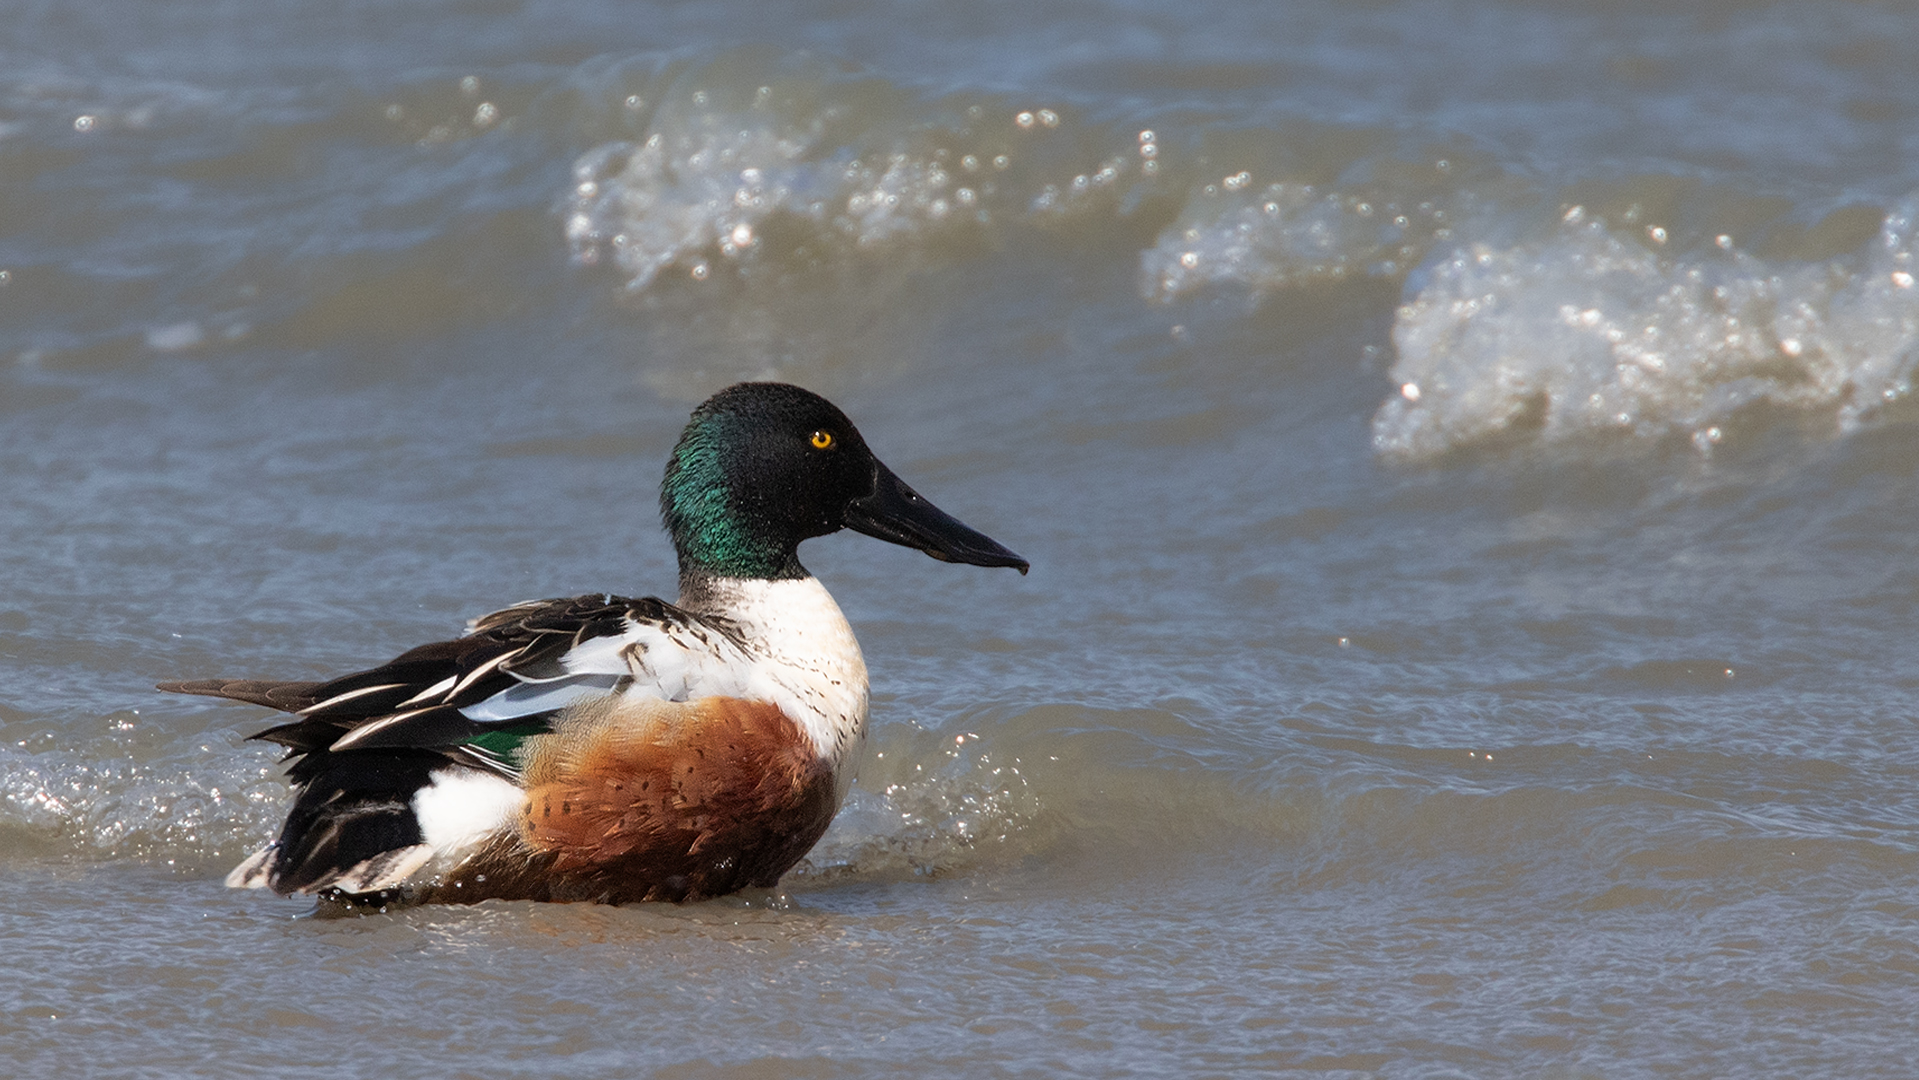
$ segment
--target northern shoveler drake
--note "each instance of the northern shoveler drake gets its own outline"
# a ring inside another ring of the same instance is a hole
[[[278,838],[234,869],[227,885],[356,900],[471,902],[489,898],[598,901],[691,900],[773,885],[822,837],[852,782],[869,709],[868,677],[858,643],[833,598],[796,558],[799,542],[848,528],[952,562],[1029,569],[1026,560],[934,507],[876,459],[851,421],[829,401],[796,386],[758,381],[725,388],[695,409],[666,466],[660,506],[679,558],[679,602],[594,595],[519,604],[478,618],[464,637],[417,647],[378,667],[325,682],[210,680],[161,684],[163,690],[236,699],[293,713],[297,718],[252,737],[285,745],[297,795]]]

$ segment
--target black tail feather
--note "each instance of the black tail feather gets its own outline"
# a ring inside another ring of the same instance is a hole
[[[303,785],[282,829],[267,880],[273,891],[286,895],[320,886],[358,865],[383,854],[422,843],[425,838],[411,804],[415,792],[432,782],[433,770],[447,768],[447,759],[436,752],[387,750],[371,753],[349,751],[317,754],[300,761],[295,771],[310,774],[296,777]]]
[[[168,692],[226,698],[264,706],[287,712],[297,712],[315,703],[314,691],[326,684],[317,682],[281,681],[233,679],[207,679],[203,680],[165,682],[157,684],[158,689]]]

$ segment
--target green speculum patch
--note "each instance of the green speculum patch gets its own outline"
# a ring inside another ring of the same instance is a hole
[[[545,719],[528,719],[502,724],[467,740],[466,744],[502,761],[517,765],[519,752],[526,740],[534,736],[547,733],[549,729]]]

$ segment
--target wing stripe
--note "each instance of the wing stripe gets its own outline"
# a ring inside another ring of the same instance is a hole
[[[299,715],[312,715],[329,710],[360,697],[375,693],[406,688],[404,683],[387,683],[363,687],[334,696],[299,710]]]
[[[339,751],[353,748],[383,731],[396,726],[410,719],[432,712],[438,706],[430,706],[426,708],[415,709],[382,717],[354,728],[328,746],[328,751]]]
[[[398,707],[403,708],[419,704],[428,699],[446,693],[450,697],[449,688],[456,682],[457,676],[449,676],[419,692],[412,697],[400,703]]]
[[[461,679],[446,694],[446,699],[450,701],[457,698],[481,679],[501,668],[507,660],[519,653],[519,649],[512,652],[502,653],[491,658]]]

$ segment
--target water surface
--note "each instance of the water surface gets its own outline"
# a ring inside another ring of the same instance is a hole
[[[857,1075],[1904,1076],[1919,997],[1919,405],[1917,16],[1899,5],[1193,4],[657,5],[528,3],[28,5],[0,37],[0,933],[15,974],[0,990],[0,1057],[20,1073],[105,1076],[852,1076]],[[255,708],[157,695],[154,681],[209,675],[322,678],[457,631],[468,617],[533,596],[670,591],[674,565],[654,509],[663,458],[692,404],[733,379],[800,381],[845,406],[883,459],[939,504],[1033,560],[1030,578],[942,564],[849,533],[802,549],[855,623],[874,675],[874,725],[854,796],[826,840],[778,889],[689,907],[492,904],[318,920],[309,903],[223,889],[224,871],[273,832],[289,798]]]

